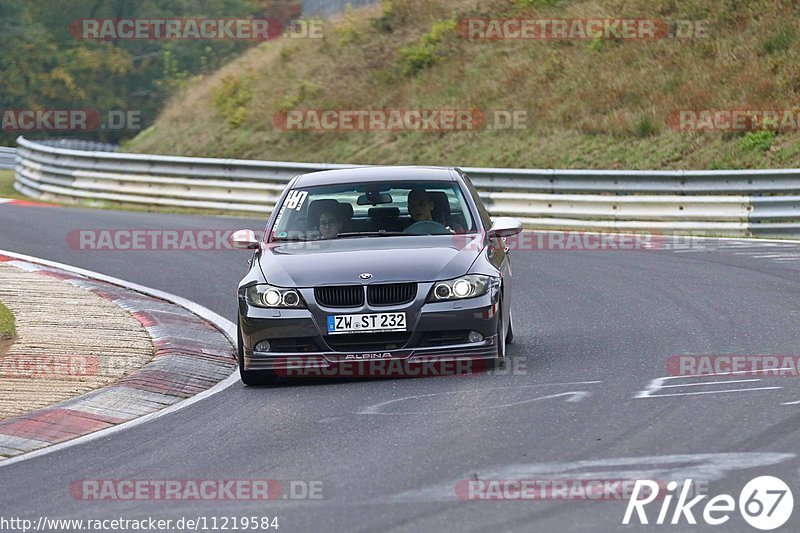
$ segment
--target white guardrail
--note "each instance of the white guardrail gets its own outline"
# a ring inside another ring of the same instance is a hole
[[[463,167],[479,191],[492,215],[518,217],[527,227],[547,229],[581,229],[605,231],[644,231],[670,233],[717,235],[800,236],[800,169],[715,171],[632,171],[472,168]],[[107,145],[81,142],[80,149],[66,148],[52,142],[37,142],[18,137],[15,189],[26,195],[47,200],[89,200],[210,209],[267,215],[288,180],[299,174],[329,169],[348,168],[354,165],[299,163],[113,153]]]
[[[0,169],[13,169],[15,166],[16,152],[16,148],[0,147]]]

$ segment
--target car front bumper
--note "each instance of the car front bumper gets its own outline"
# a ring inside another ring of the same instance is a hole
[[[419,288],[420,295],[415,301],[401,306],[349,309],[321,308],[314,303],[312,290],[300,290],[308,309],[267,309],[250,305],[242,295],[239,299],[239,326],[242,339],[241,362],[246,370],[258,371],[262,370],[301,376],[304,369],[313,375],[316,370],[329,371],[328,375],[336,375],[336,370],[342,370],[343,374],[375,371],[379,373],[389,367],[406,369],[410,374],[420,367],[431,364],[458,370],[466,367],[448,366],[443,363],[460,361],[487,362],[498,358],[499,287],[493,287],[483,296],[461,300],[428,303],[424,301],[432,284],[421,284]],[[325,326],[328,315],[385,312],[405,312],[407,321],[406,337],[398,343],[386,343],[377,347],[375,340],[381,334],[367,333],[351,335],[352,341],[347,347],[335,345],[338,335],[328,335]],[[459,338],[458,332],[478,331],[484,339],[475,343]],[[269,341],[269,351],[256,351],[255,347],[263,341]],[[441,340],[431,345],[430,340],[433,336]]]

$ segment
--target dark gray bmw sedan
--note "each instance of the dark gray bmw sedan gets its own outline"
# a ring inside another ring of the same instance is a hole
[[[396,364],[407,371],[417,365],[458,361],[503,363],[506,344],[513,340],[511,309],[511,269],[505,238],[521,232],[521,223],[505,217],[492,221],[469,178],[459,168],[390,167],[365,167],[317,172],[294,177],[282,193],[260,240],[251,229],[237,231],[233,238],[234,247],[254,250],[249,271],[238,287],[238,361],[242,381],[249,385],[263,383],[276,376],[347,375],[337,371],[349,364]]]

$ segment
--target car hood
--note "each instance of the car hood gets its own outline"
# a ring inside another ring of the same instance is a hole
[[[466,274],[482,249],[481,238],[475,235],[351,238],[326,241],[275,243],[263,246],[259,261],[263,275],[268,283],[284,287],[311,287],[320,285],[412,281],[433,281],[453,278]],[[368,281],[359,279],[363,272],[372,274]]]

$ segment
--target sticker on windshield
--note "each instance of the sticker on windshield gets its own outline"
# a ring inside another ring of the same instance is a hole
[[[301,211],[304,201],[308,195],[308,191],[293,191],[288,194],[285,203],[285,207],[288,209],[294,209],[297,211]]]
[[[278,214],[275,220],[274,225],[275,228],[279,227],[279,225],[285,211],[286,207],[287,206],[283,205],[278,213]]]

